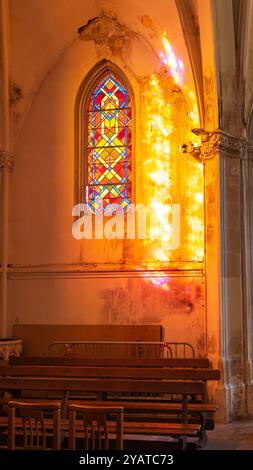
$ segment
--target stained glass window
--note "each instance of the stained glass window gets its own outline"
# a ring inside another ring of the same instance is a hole
[[[125,211],[131,201],[131,104],[129,94],[126,89],[115,76],[110,73],[103,77],[92,91],[88,105],[88,140],[87,144],[88,162],[88,181],[86,199],[90,209],[94,213],[101,213],[102,210],[109,214],[116,210],[116,212],[120,212]]]

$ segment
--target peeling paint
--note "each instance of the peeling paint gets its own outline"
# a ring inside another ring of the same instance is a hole
[[[80,39],[84,41],[93,41],[98,46],[105,48],[106,45],[110,50],[112,55],[121,56],[130,46],[130,39],[132,34],[130,30],[124,25],[120,24],[115,17],[111,17],[104,14],[99,17],[96,17],[88,21],[88,23],[80,28],[79,27],[79,31]]]

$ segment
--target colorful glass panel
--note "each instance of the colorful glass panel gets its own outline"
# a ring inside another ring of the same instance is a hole
[[[112,74],[108,74],[97,84],[90,97],[88,107],[88,140],[87,144],[88,164],[88,181],[86,197],[90,210],[94,213],[101,213],[102,210],[109,214],[115,211],[120,212],[125,210],[131,201],[131,105],[129,95],[125,87]]]

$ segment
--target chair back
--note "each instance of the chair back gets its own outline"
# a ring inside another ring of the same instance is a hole
[[[21,435],[21,442],[19,447],[23,449],[47,449],[47,441],[50,437],[53,441],[52,448],[56,450],[60,448],[60,430],[61,408],[61,402],[53,401],[35,401],[31,400],[30,402],[14,401],[10,401],[8,404],[8,448],[12,450],[16,448],[16,438]]]
[[[76,441],[77,437],[81,437],[84,445],[84,449],[89,450],[105,450],[109,448],[109,433],[113,433],[115,436],[115,449],[119,450],[123,449],[123,407],[112,407],[100,406],[92,407],[85,405],[77,405],[73,404],[69,406],[69,449],[76,450]],[[115,426],[112,428],[112,421],[115,421]]]

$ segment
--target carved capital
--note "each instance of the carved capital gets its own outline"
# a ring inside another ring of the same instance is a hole
[[[234,137],[218,129],[211,132],[204,131],[203,129],[193,129],[193,132],[201,137],[201,145],[196,147],[192,143],[181,145],[181,152],[194,157],[199,163],[204,163],[214,158],[218,154],[228,155],[231,158],[247,159],[251,160],[253,157],[253,145],[248,142],[245,138]]]
[[[5,168],[12,169],[13,163],[13,154],[9,153],[11,152],[1,151],[0,149],[0,168]]]
[[[200,153],[200,157],[202,162],[206,162],[205,161],[215,157],[216,154],[221,152],[229,154],[232,157],[243,158],[246,152],[247,143],[245,139],[241,138],[234,137],[220,130],[216,130],[202,136],[201,142]]]

